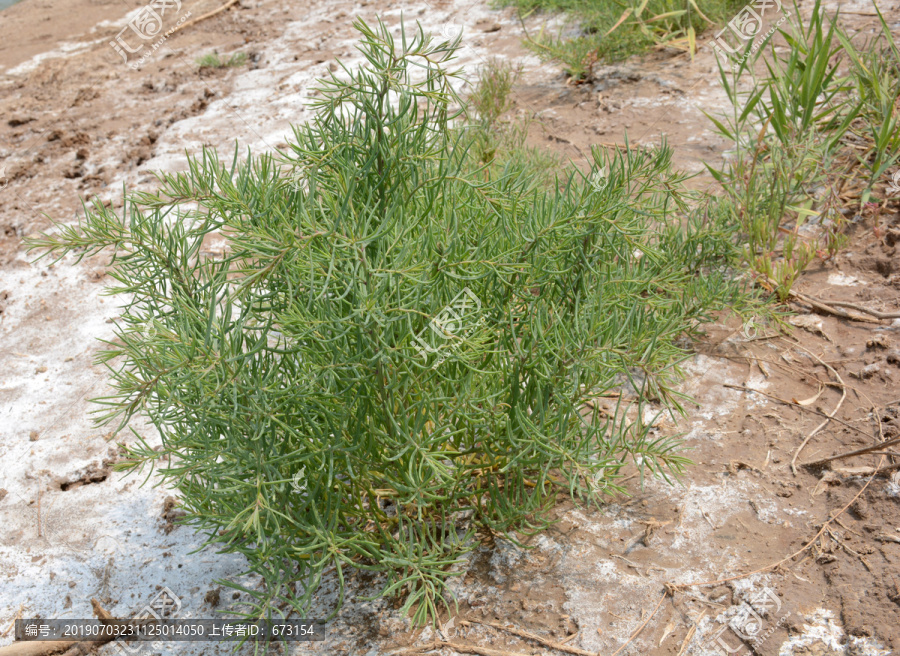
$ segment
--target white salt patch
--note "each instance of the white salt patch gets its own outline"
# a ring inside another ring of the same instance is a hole
[[[607,582],[613,582],[622,577],[618,569],[617,563],[612,560],[602,560],[596,563],[594,571],[595,575],[599,580]]]
[[[725,383],[736,385],[745,385],[755,389],[764,390],[768,387],[768,383],[760,373],[754,373],[748,378],[743,378],[736,367],[720,359],[698,354],[689,360],[683,367],[686,379],[681,387],[681,391],[691,396],[698,397],[702,391],[705,407],[710,409],[696,414],[704,419],[711,420],[716,416],[723,417],[731,414],[742,396],[753,401],[753,408],[766,403],[765,397],[758,394],[750,394],[724,387]]]
[[[856,656],[887,656],[892,652],[886,649],[876,640],[869,638],[859,638],[851,637],[846,641],[844,629],[834,620],[835,612],[825,609],[817,609],[804,617],[803,633],[798,636],[793,636],[781,645],[779,656],[792,656],[796,650],[802,649],[802,653],[808,653],[807,648],[817,643],[821,643],[835,654],[846,654]]]
[[[61,42],[56,49],[35,55],[31,58],[15,67],[4,72],[8,75],[23,75],[34,70],[43,62],[50,59],[59,58],[66,58],[70,56],[87,50],[96,44],[105,40],[99,39],[97,40],[82,42]]]
[[[886,485],[886,491],[889,496],[894,497],[900,497],[900,485],[893,481],[889,481]]]
[[[860,284],[859,279],[855,277],[847,275],[839,271],[830,273],[827,280],[828,284],[835,286],[856,286]]]

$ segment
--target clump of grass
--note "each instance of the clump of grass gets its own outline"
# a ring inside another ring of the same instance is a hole
[[[521,67],[514,67],[509,61],[493,58],[478,69],[478,77],[467,100],[467,112],[470,125],[468,136],[471,141],[471,152],[474,159],[479,165],[493,163],[498,152],[508,154],[521,149],[527,134],[529,120],[517,117],[511,120],[500,120],[514,105],[512,95],[513,87],[521,73]]]
[[[505,60],[491,58],[479,70],[478,79],[473,91],[467,99],[469,106],[474,113],[474,117],[480,124],[490,127],[494,126],[500,117],[504,114],[513,106],[512,93],[513,86],[521,75],[521,65],[517,67]]]
[[[622,2],[599,2],[595,0],[502,0],[496,4],[516,6],[523,18],[537,11],[547,14],[564,13],[566,17],[564,27],[555,33],[543,28],[537,35],[527,35],[526,45],[544,59],[562,62],[567,75],[577,82],[587,82],[592,78],[594,65],[599,62],[614,62],[645,51],[654,46],[669,46],[694,54],[698,35],[711,25],[729,20],[745,4],[744,0],[626,0]]]
[[[573,168],[563,172],[552,188],[537,184],[533,175],[511,163],[484,179],[471,154],[446,62],[460,43],[435,43],[422,30],[395,40],[389,27],[356,21],[367,66],[324,81],[312,121],[296,128],[289,153],[226,160],[207,149],[181,173],[161,174],[158,192],[130,194],[120,217],[96,201],[82,223],[29,241],[29,247],[82,258],[109,248],[115,254],[111,270],[124,303],[115,338],[98,359],[109,366],[115,393],[98,401],[107,409],[100,420],[124,426],[136,412],[147,416],[162,436],[159,451],[140,439],[120,468],[158,467],[163,480],[179,489],[187,521],[225,552],[241,553],[265,583],[263,590],[245,590],[255,604],[247,617],[273,616],[289,608],[306,617],[326,569],[335,568],[341,590],[348,569],[361,569],[385,575],[383,594],[400,597],[419,623],[434,618],[477,535],[502,535],[513,541],[543,528],[559,493],[597,502],[616,491],[626,463],[662,478],[678,474],[687,462],[673,437],[654,435],[642,412],[647,397],[678,410],[678,362],[686,356],[681,340],[716,311],[740,307],[745,297],[730,269],[734,237],[723,223],[690,211],[682,176],[671,171],[669,148],[592,152],[592,170],[606,173],[601,187]],[[602,414],[590,401],[627,383],[616,411]],[[206,255],[201,246],[212,232],[228,242],[223,256]],[[494,118],[503,96],[495,91],[479,110]],[[285,176],[285,163],[300,176]]]
[[[515,105],[513,88],[521,73],[521,69],[502,59],[492,59],[478,69],[478,77],[467,100],[468,125],[465,131],[471,160],[485,178],[507,175],[511,172],[532,177],[537,184],[549,186],[555,183],[555,177],[565,168],[565,160],[560,154],[550,149],[527,145],[526,140],[534,118],[528,114],[508,115]]]
[[[875,184],[882,181],[886,172],[900,159],[900,113],[897,108],[900,97],[900,51],[894,41],[891,31],[877,5],[873,3],[879,19],[880,32],[857,47],[845,33],[841,32],[837,35],[852,66],[850,77],[855,93],[860,103],[860,117],[851,124],[849,130],[860,143],[864,144],[865,150],[857,155],[858,161],[868,173],[868,181],[859,202],[863,205],[869,201]]]
[[[216,69],[220,68],[237,67],[245,65],[248,60],[248,54],[241,52],[236,52],[229,56],[220,55],[219,53],[214,52],[197,59],[197,65],[201,68],[212,68]]]
[[[728,171],[729,184],[724,185],[727,202],[722,201],[731,211],[731,220],[742,228],[741,238],[745,240],[743,258],[752,268],[774,282],[777,295],[782,301],[786,299],[793,284],[815,255],[816,247],[801,237],[800,231],[809,216],[817,213],[810,209],[813,201],[808,192],[824,182],[827,163],[819,160],[824,154],[820,145],[814,140],[803,140],[798,139],[780,147],[769,149],[763,144],[759,145],[760,151],[751,157],[735,161]]]
[[[861,52],[842,28],[838,16],[828,18],[817,0],[809,20],[804,23],[795,4],[790,26],[780,32],[791,48],[782,57],[764,48],[732,67],[719,62],[720,80],[732,104],[730,116],[710,117],[719,133],[734,143],[734,149],[722,169],[706,166],[723,187],[722,207],[741,230],[746,264],[769,281],[780,300],[785,300],[798,276],[815,257],[831,258],[846,243],[844,215],[853,212],[848,197],[859,198],[859,208],[869,200],[873,187],[900,155],[896,104],[900,98],[900,56],[882,17],[881,32]],[[757,77],[753,64],[765,53],[766,75]],[[801,228],[809,221],[817,222],[817,229],[801,237]],[[751,76],[751,85],[740,84],[744,76]]]

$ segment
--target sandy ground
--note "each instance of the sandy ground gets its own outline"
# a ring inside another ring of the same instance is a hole
[[[447,36],[462,27],[465,35],[458,62],[470,77],[490,55],[514,59],[525,67],[516,95],[517,111],[539,118],[530,140],[580,162],[591,144],[621,142],[627,129],[632,143],[657,143],[665,134],[679,167],[697,173],[725,147],[700,111],[724,107],[708,47],[695,60],[667,51],[604,69],[596,87],[570,87],[555,66],[542,64],[521,47],[521,29],[510,11],[489,9],[483,1],[402,2],[242,1],[226,12],[170,36],[138,66],[140,51],[126,61],[109,45],[141,4],[95,0],[25,0],[0,14],[0,520],[0,645],[11,643],[13,618],[90,618],[92,596],[116,616],[129,617],[166,588],[180,599],[180,617],[204,617],[240,609],[241,597],[215,582],[225,578],[253,588],[260,581],[242,574],[242,559],[199,548],[203,539],[171,521],[178,513],[153,476],[121,476],[108,468],[120,455],[116,440],[91,424],[89,398],[105,393],[104,371],[91,364],[100,339],[111,335],[117,307],[101,294],[108,279],[102,258],[46,266],[23,251],[20,240],[58,220],[75,220],[83,198],[121,207],[121,188],[153,189],[152,170],[178,171],[199,147],[273,149],[283,146],[292,124],[307,120],[312,85],[338,59],[358,65],[351,19],[421,22],[430,32]],[[456,585],[461,615],[442,627],[453,642],[519,653],[553,653],[546,640],[594,653],[611,654],[645,626],[620,654],[719,654],[726,645],[745,654],[756,636],[760,655],[887,654],[900,650],[900,478],[878,477],[814,546],[778,568],[739,577],[782,560],[812,539],[830,514],[845,507],[869,481],[857,471],[791,472],[789,462],[803,440],[848,391],[837,417],[808,444],[800,462],[869,445],[877,434],[900,435],[898,323],[860,324],[828,316],[802,315],[792,337],[745,334],[734,322],[711,325],[686,368],[684,390],[696,399],[685,418],[660,420],[658,434],[684,433],[694,464],[679,483],[629,481],[631,493],[598,510],[560,504],[557,524],[522,550],[502,541],[481,546]],[[813,264],[798,286],[807,292],[896,312],[900,285],[894,245],[900,238],[900,217],[895,204],[882,210],[878,235],[871,215],[857,217],[850,247],[834,261]],[[413,630],[387,601],[363,602],[379,581],[353,578],[350,597],[323,644],[294,644],[289,653],[379,655],[439,638],[432,629]],[[248,53],[251,63],[239,69],[199,71],[194,60],[212,51]],[[164,15],[165,30],[213,9],[215,2],[187,0]],[[230,653],[226,644],[162,643],[163,655]],[[861,31],[872,23],[870,3],[840,3]],[[665,595],[666,584],[724,580],[729,580]],[[334,580],[320,589],[321,616],[331,609]],[[541,636],[542,643],[478,622],[494,623]],[[875,464],[876,456],[837,462],[844,468]],[[159,440],[149,427],[135,423],[133,429],[152,444]],[[880,5],[897,29],[900,4]],[[813,398],[822,387],[821,397],[803,407],[777,401]]]

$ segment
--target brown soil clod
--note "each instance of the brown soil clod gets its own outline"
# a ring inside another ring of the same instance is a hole
[[[726,468],[729,474],[736,475],[740,470],[745,469],[758,473],[762,473],[761,470],[753,465],[740,460],[729,460],[729,463]]]
[[[59,487],[61,491],[68,491],[86,485],[98,483],[105,481],[111,473],[109,467],[102,465],[93,464],[87,468],[83,474],[77,478],[73,480],[61,482]]]
[[[205,602],[209,604],[213,607],[217,607],[220,602],[221,588],[215,588],[208,590],[204,597]]]
[[[171,496],[166,497],[161,515],[165,523],[163,529],[166,535],[170,533],[177,528],[177,521],[187,515],[184,511],[175,509],[177,508],[177,500]]]

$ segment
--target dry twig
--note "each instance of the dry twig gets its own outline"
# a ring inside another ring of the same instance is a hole
[[[864,557],[863,555],[846,545],[841,538],[828,528],[828,533],[837,544],[848,553],[857,557],[863,564],[867,570],[867,571],[872,572],[872,567]]]
[[[647,618],[629,638],[626,642],[621,645],[611,656],[616,656],[636,638],[654,616],[663,602],[670,593],[668,586],[654,609]]]
[[[900,312],[889,313],[885,313],[867,308],[863,306],[854,303],[838,301],[820,301],[823,303],[836,307],[843,307],[853,309],[858,311],[875,317],[882,320],[900,318]]]
[[[830,420],[834,417],[842,405],[846,397],[846,386],[843,380],[834,368],[824,362],[817,356],[803,347],[797,346],[819,361],[822,365],[826,367],[831,374],[834,375],[841,387],[842,393],[841,398],[835,407],[825,420],[816,427],[804,440],[798,448],[792,458],[790,465],[795,477],[797,474],[796,461],[803,449],[813,436],[826,426]]]
[[[801,404],[772,395],[760,390],[744,386],[735,385],[723,382],[722,386],[727,388],[734,389],[741,391],[756,393],[789,406],[797,407],[821,416],[825,417],[861,434],[871,438],[871,435],[855,426],[836,417],[830,417],[825,413],[813,408],[801,405]]]
[[[637,571],[639,575],[643,575],[640,569],[640,566],[633,562],[623,556],[616,554],[612,554],[612,557],[617,558],[623,561],[633,568]]]
[[[835,468],[831,469],[836,473],[848,476],[875,476],[900,471],[900,462],[882,467],[872,467],[868,466],[860,467]]]
[[[20,604],[18,610],[9,625],[4,631],[0,632],[0,637],[4,637],[14,628],[15,624],[15,620],[22,619],[22,614],[24,610],[24,604]]]
[[[900,444],[900,437],[852,451],[805,463],[801,463],[803,467],[815,468],[836,460],[867,454],[893,445]]]
[[[696,620],[688,632],[678,652],[677,656],[683,656],[700,623],[703,619],[705,617],[705,613],[702,613]]]
[[[72,641],[22,641],[0,648],[0,656],[47,656],[64,652],[63,656],[81,656],[88,653],[96,647],[110,641],[113,636],[109,635],[95,641],[86,641],[82,642]],[[100,621],[114,619],[110,613],[104,609],[96,599],[91,599],[94,614]]]
[[[476,620],[468,620],[468,622],[492,627],[539,643],[551,649],[581,656],[596,656],[594,653],[574,647],[558,642],[552,641],[522,630],[511,627],[507,627],[495,622],[480,622]]]
[[[843,318],[861,322],[874,323],[879,323],[878,319],[873,319],[863,316],[855,316],[836,306],[843,305],[854,305],[840,302],[827,302],[807,295],[792,289],[787,292],[790,297],[805,303],[822,312]],[[777,282],[766,276],[761,276],[765,281],[774,288],[778,286]],[[861,308],[858,306],[851,308],[864,312],[869,315],[876,316],[874,311]],[[885,314],[883,318],[889,318]]]
[[[447,641],[435,641],[429,644],[415,647],[407,647],[389,652],[389,656],[409,656],[427,651],[431,651],[441,649],[446,647],[461,653],[474,654],[480,656],[528,656],[520,652],[511,652],[507,651],[461,644]]]
[[[209,18],[227,9],[238,2],[240,0],[229,0],[225,4],[192,20],[186,22],[176,27],[168,33],[170,36],[175,33],[186,28]]]

